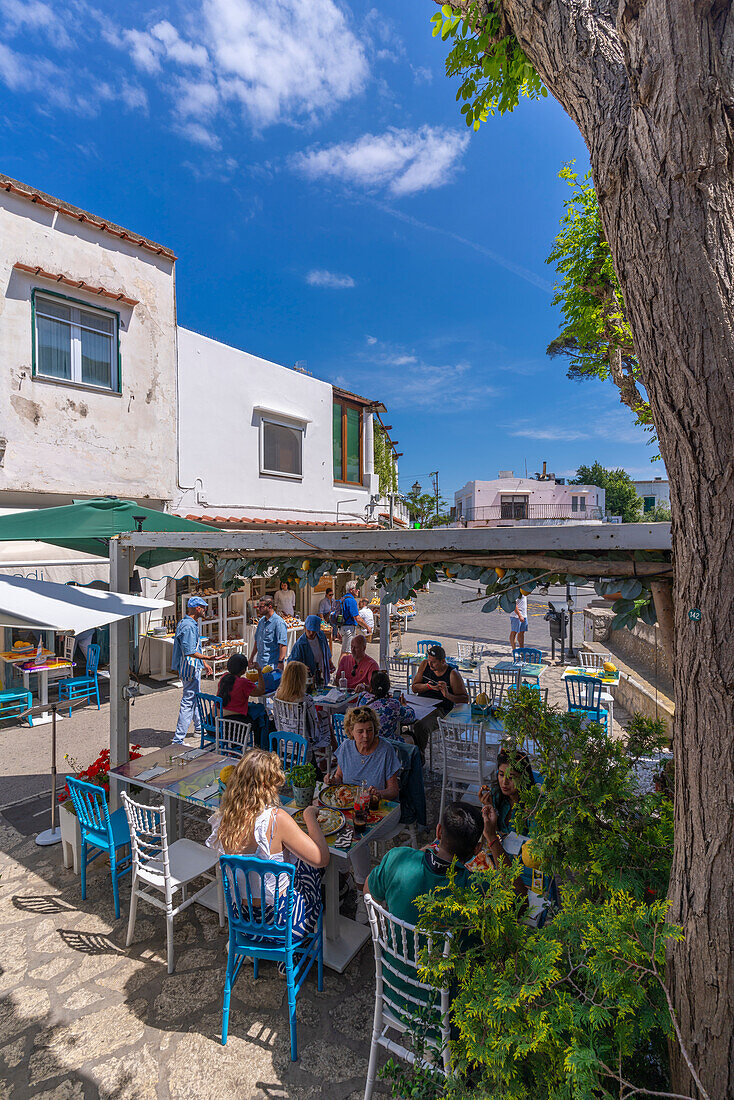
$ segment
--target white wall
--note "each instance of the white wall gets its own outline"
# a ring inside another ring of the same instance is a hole
[[[174,506],[178,514],[237,516],[271,519],[335,520],[337,509],[340,520],[364,520],[371,492],[377,493],[377,479],[371,467],[371,414],[364,414],[365,485],[334,485],[332,433],[333,395],[329,384],[179,327],[178,342],[180,456],[179,476],[180,492]],[[260,474],[260,408],[304,426],[302,480]]]
[[[22,197],[0,189],[0,435],[8,440],[4,463],[0,473],[0,489],[14,494],[15,503],[25,495],[29,507],[37,493],[83,496],[110,494],[163,501],[172,499],[176,481],[175,364],[175,289],[174,262]],[[62,293],[83,303],[119,312],[122,373],[122,394],[32,377],[31,291],[35,288]],[[75,288],[12,269],[17,261],[139,299],[133,307]]]

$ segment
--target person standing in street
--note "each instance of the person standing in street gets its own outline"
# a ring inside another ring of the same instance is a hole
[[[371,641],[374,630],[374,615],[370,607],[367,599],[363,597],[359,601],[359,612],[357,622],[359,633],[364,635],[367,642]]]
[[[341,636],[341,650],[342,656],[351,654],[351,644],[357,630],[357,621],[359,614],[359,609],[356,597],[357,584],[354,580],[347,582],[345,589],[345,595],[341,601],[342,616],[343,620],[339,627]]]
[[[208,609],[207,601],[197,596],[190,596],[187,602],[187,613],[177,624],[174,639],[171,665],[173,670],[179,672],[183,685],[183,691],[177,724],[172,743],[177,744],[183,743],[193,718],[196,733],[200,735],[199,717],[195,705],[195,696],[200,690],[201,668],[204,667],[208,675],[212,676],[212,668],[203,656],[203,640],[197,622],[204,618]]]
[[[516,601],[515,608],[510,620],[510,643],[511,649],[518,648],[522,648],[524,644],[525,633],[527,629],[527,597],[521,594]]]
[[[282,672],[284,666],[287,650],[287,628],[283,619],[275,612],[273,600],[268,596],[260,601],[259,608],[261,616],[257,625],[253,650],[249,660],[249,668],[255,667],[256,661],[263,667],[271,666],[275,672]]]

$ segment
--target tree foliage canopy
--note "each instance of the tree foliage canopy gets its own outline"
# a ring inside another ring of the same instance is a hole
[[[580,465],[573,483],[595,485],[605,490],[606,498],[606,511],[608,515],[622,516],[622,522],[638,522],[641,517],[642,502],[630,477],[623,468],[607,469],[597,461],[592,466]]]

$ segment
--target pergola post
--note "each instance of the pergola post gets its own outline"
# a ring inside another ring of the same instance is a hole
[[[660,628],[661,640],[666,654],[671,675],[674,667],[674,611],[673,606],[672,583],[667,580],[657,580],[649,582]]]
[[[127,618],[110,624],[110,752],[111,769],[127,762],[129,758],[129,703],[127,695],[130,673],[130,636],[131,620]],[[135,551],[122,546],[117,538],[111,538],[109,548],[110,572],[110,591],[128,593],[130,580],[130,560]],[[110,784],[110,809],[116,809],[119,805],[119,792],[116,785]]]
[[[387,663],[389,655],[390,624],[391,604],[386,601],[386,594],[384,589],[380,589],[380,668],[387,669]]]

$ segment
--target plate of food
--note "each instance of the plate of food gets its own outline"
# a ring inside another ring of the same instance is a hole
[[[340,810],[332,808],[326,807],[318,810],[317,821],[325,836],[333,835],[338,832],[344,827],[346,823],[344,814]],[[293,814],[293,818],[300,827],[305,829],[305,825],[303,817],[304,809],[299,809]]]
[[[340,784],[323,788],[319,796],[321,803],[325,806],[336,809],[352,809],[354,804],[355,797],[359,795],[361,788],[357,785]]]

